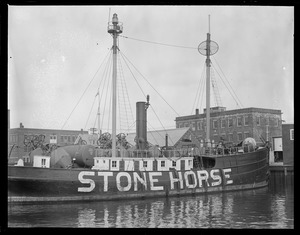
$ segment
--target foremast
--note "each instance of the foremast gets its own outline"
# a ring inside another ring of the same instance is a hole
[[[117,96],[116,92],[117,86],[117,52],[118,48],[117,45],[117,41],[118,35],[122,33],[123,29],[122,23],[118,21],[118,18],[116,13],[114,13],[112,18],[112,22],[109,22],[108,27],[108,33],[112,34],[113,40],[113,44],[112,48],[113,52],[113,62],[112,83],[112,157],[116,157],[116,122],[117,102]]]

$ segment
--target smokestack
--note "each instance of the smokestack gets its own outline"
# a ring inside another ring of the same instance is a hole
[[[196,115],[199,115],[199,109],[196,109]]]
[[[137,149],[143,150],[146,148],[147,138],[147,109],[149,106],[149,95],[147,95],[147,103],[145,102],[137,102],[136,105],[136,133]]]
[[[165,144],[167,150],[168,147],[168,134],[166,133],[165,140]]]

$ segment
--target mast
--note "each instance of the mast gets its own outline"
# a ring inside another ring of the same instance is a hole
[[[112,80],[113,78],[112,87],[112,136],[112,157],[116,157],[116,115],[117,97],[116,95],[117,81],[117,40],[118,34],[122,33],[123,28],[121,23],[118,20],[117,14],[115,13],[114,13],[112,18],[112,22],[109,22],[108,27],[108,33],[112,34],[113,40],[113,45],[112,50],[113,48],[113,67]]]
[[[206,137],[205,141],[206,143],[206,147],[209,147],[210,141],[210,70],[211,64],[210,55],[211,55],[215,54],[218,50],[219,47],[218,44],[210,39],[210,14],[208,18],[209,22],[209,26],[208,24],[209,31],[207,34],[207,40],[199,44],[198,49],[199,53],[205,56],[206,56]]]
[[[211,64],[210,55],[210,33],[207,33],[206,50],[207,54],[206,52],[207,59],[206,57],[206,145],[208,148],[208,144],[210,141],[210,68]]]

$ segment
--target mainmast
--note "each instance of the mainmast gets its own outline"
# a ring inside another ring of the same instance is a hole
[[[116,115],[117,97],[116,95],[117,81],[117,40],[118,34],[122,33],[123,29],[122,23],[118,21],[118,18],[116,13],[114,13],[112,18],[112,22],[109,22],[108,27],[108,33],[112,34],[113,40],[113,48],[112,46],[113,52],[113,67],[112,80],[113,78],[112,87],[112,136],[112,157],[116,157]]]
[[[210,14],[209,17],[209,31],[207,34],[207,40],[199,44],[198,49],[199,53],[206,56],[206,142],[206,147],[209,147],[210,143],[210,70],[211,64],[210,55],[211,55],[215,54],[218,50],[218,44],[210,39]]]
[[[206,141],[207,147],[210,140],[210,69],[211,65],[210,54],[210,33],[211,32],[207,33],[206,48],[206,87]],[[210,19],[210,16],[209,17]]]

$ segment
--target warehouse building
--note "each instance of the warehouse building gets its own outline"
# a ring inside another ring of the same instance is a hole
[[[13,128],[8,130],[8,146],[9,162],[13,161],[28,154],[32,149],[32,143],[42,142],[44,144],[50,144],[58,146],[62,146],[69,145],[74,143],[79,134],[87,134],[87,131],[79,130],[65,130],[49,129],[45,129],[25,128],[21,122],[19,128]]]
[[[231,142],[235,144],[239,143],[249,136],[255,139],[257,143],[261,143],[265,141],[272,143],[272,137],[282,136],[282,127],[281,110],[257,108],[252,107],[248,108],[232,110],[226,110],[226,107],[212,107],[210,113],[210,126],[211,128],[210,139],[216,142],[223,140]],[[206,135],[206,108],[201,115],[198,108],[196,111],[194,115],[176,117],[175,121],[176,123],[176,128],[191,127],[191,129],[200,141],[205,141]]]

